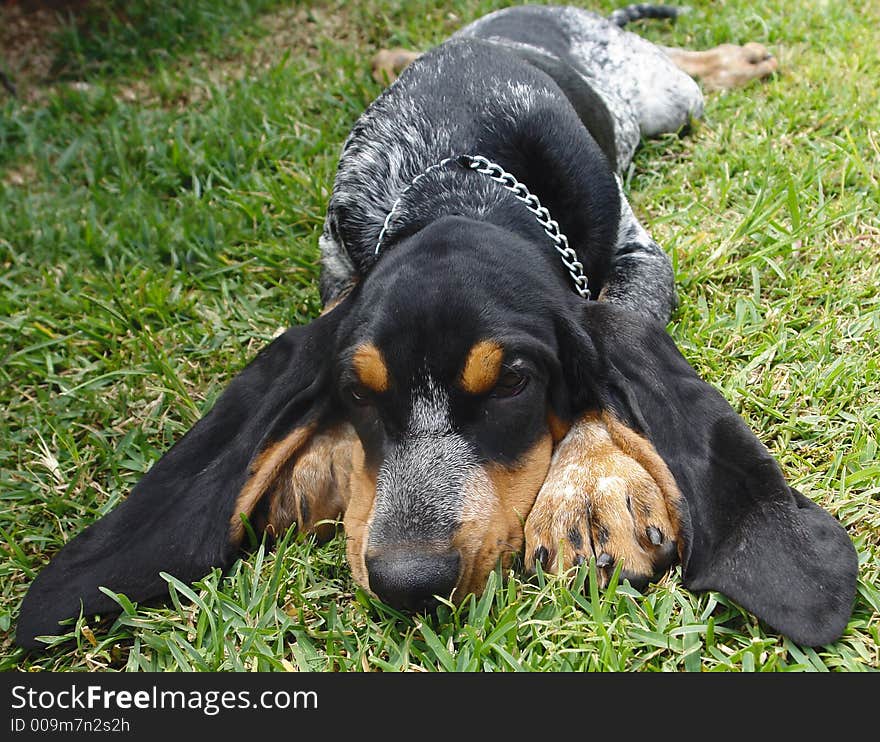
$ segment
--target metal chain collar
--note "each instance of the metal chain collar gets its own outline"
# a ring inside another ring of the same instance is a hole
[[[570,247],[567,238],[561,231],[557,222],[551,218],[548,210],[542,205],[537,197],[529,191],[527,187],[499,165],[479,155],[459,155],[448,157],[429,167],[415,177],[394,202],[385,219],[377,241],[374,254],[378,255],[387,231],[404,196],[421,180],[429,174],[453,163],[487,176],[504,187],[529,209],[553,243],[572,279],[579,295],[585,299],[590,299],[587,277],[574,249]]]

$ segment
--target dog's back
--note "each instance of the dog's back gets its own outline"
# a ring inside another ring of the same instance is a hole
[[[614,176],[627,166],[642,134],[676,130],[702,109],[702,96],[693,80],[675,67],[659,48],[594,14],[576,8],[520,6],[499,11],[474,22],[416,60],[361,116],[344,145],[320,243],[322,255],[321,296],[329,305],[368,272],[376,261],[381,234],[384,250],[446,213],[508,223],[523,218],[522,210],[512,209],[508,194],[487,181],[464,176],[454,168],[433,167],[446,158],[462,154],[480,154],[527,183],[560,223],[586,272],[595,296],[604,291],[603,297],[665,320],[675,304],[670,261],[634,218]],[[394,219],[385,224],[393,208]]]
[[[420,173],[450,155],[474,153],[504,164],[532,183],[531,170],[548,184],[541,200],[549,205],[564,193],[584,205],[583,214],[596,201],[596,213],[606,213],[616,199],[616,185],[604,156],[559,87],[549,76],[510,50],[476,38],[455,38],[435,48],[416,61],[363,113],[344,144],[321,244],[323,256],[322,298],[327,303],[359,276],[365,275],[376,259],[375,248],[386,217],[395,200]],[[387,245],[434,220],[440,213],[488,217],[492,211],[508,208],[507,194],[490,183],[471,180],[463,187],[455,182],[461,175],[451,169],[434,171],[420,183],[420,197],[401,205],[406,217],[391,226],[385,240]],[[614,243],[616,226],[608,223],[598,235],[585,224],[569,228],[580,246]],[[589,178],[573,179],[552,162],[554,154],[570,163],[590,166]],[[602,268],[594,258],[596,273]]]

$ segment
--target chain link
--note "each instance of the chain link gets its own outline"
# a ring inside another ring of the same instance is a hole
[[[587,277],[574,249],[570,247],[567,238],[561,231],[557,222],[551,218],[549,212],[529,190],[510,173],[497,164],[480,155],[459,155],[445,158],[426,169],[414,178],[392,205],[385,219],[377,240],[374,254],[378,255],[383,241],[404,196],[424,177],[453,163],[486,176],[499,184],[514,195],[535,217],[540,226],[552,241],[575,285],[575,289],[583,299],[590,299],[590,294]]]

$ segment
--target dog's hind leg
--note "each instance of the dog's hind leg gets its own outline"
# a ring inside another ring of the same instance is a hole
[[[631,102],[638,119],[641,136],[651,136],[679,131],[701,115],[703,106],[702,94],[694,79],[699,79],[704,87],[714,89],[734,87],[770,74],[777,68],[777,62],[762,45],[753,43],[742,47],[726,44],[705,52],[694,52],[663,47],[664,64],[646,65],[638,72]],[[621,187],[621,213],[619,233],[609,272],[598,298],[667,322],[677,304],[672,269],[669,259],[636,218]],[[634,47],[642,47],[642,41],[638,36],[630,39]],[[653,60],[657,61],[661,55],[652,50]]]
[[[405,68],[420,56],[420,52],[399,48],[392,49],[381,49],[374,55],[371,65],[373,78],[380,84],[389,85],[396,80]]]
[[[778,61],[762,44],[751,42],[741,46],[730,44],[724,44],[705,51],[694,51],[670,47],[661,47],[676,66],[690,76],[700,81],[706,90],[721,90],[744,86],[753,80],[766,78],[778,69]]]

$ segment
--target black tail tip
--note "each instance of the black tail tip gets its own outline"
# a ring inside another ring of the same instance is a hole
[[[628,5],[612,12],[608,17],[610,21],[618,26],[623,27],[632,22],[643,19],[669,19],[674,20],[691,10],[685,6],[672,6],[637,3]]]

